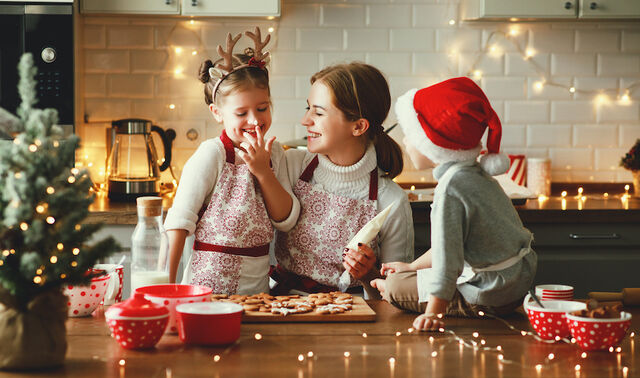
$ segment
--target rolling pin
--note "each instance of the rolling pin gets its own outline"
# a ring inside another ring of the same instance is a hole
[[[640,306],[640,288],[624,288],[621,292],[617,293],[613,292],[589,292],[588,295],[589,297],[598,301],[598,302],[613,301],[622,301],[624,305],[631,306]]]

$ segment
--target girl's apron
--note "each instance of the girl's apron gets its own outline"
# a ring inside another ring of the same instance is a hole
[[[457,281],[458,285],[465,283],[473,279],[478,272],[494,271],[498,271],[506,269],[516,264],[525,256],[531,252],[531,239],[528,245],[520,250],[517,254],[509,258],[498,263],[481,268],[474,268],[465,261],[463,270]],[[464,168],[475,164],[474,160],[459,162],[452,165],[443,175],[440,179],[434,191],[434,198],[439,195],[445,195],[447,187],[450,181],[457,172]],[[419,303],[428,302],[430,294],[429,287],[430,274],[431,268],[417,270],[417,280],[419,299]]]
[[[246,164],[235,165],[235,154],[232,142],[224,131],[220,137],[225,149],[226,159],[208,205],[201,214],[196,226],[193,253],[184,273],[183,283],[212,287],[214,293],[235,294],[254,294],[268,291],[269,253],[269,244],[273,238],[273,227],[264,204],[263,198],[256,183]]]
[[[344,272],[342,254],[347,243],[364,225],[376,215],[378,186],[378,174],[377,167],[371,171],[368,200],[358,200],[330,193],[324,190],[321,185],[311,185],[310,181],[319,162],[317,154],[300,176],[293,190],[301,205],[299,219],[295,227],[287,233],[278,231],[276,238],[275,254],[279,265],[272,272],[272,278],[277,282],[277,286],[273,292],[280,293],[287,292],[292,289],[307,292],[328,291],[337,290],[340,275]],[[377,254],[376,239],[370,245]],[[352,282],[350,286],[359,286],[358,282]]]

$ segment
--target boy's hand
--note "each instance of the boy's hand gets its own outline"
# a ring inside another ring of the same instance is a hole
[[[240,157],[244,160],[248,167],[250,172],[260,180],[266,174],[271,172],[270,162],[272,145],[275,140],[275,137],[271,137],[265,143],[263,134],[259,126],[255,126],[256,136],[250,134],[245,132],[244,137],[248,140],[239,144],[244,150],[239,153]]]
[[[381,296],[384,300],[388,301],[388,298],[385,296],[386,292],[386,281],[383,279],[378,278],[371,281],[370,282],[370,286],[378,290]]]
[[[352,249],[345,248],[343,256],[343,265],[352,277],[356,279],[361,279],[374,267],[376,260],[375,252],[367,245],[359,243],[357,251]]]
[[[391,262],[389,263],[383,263],[380,270],[380,273],[383,277],[391,273],[396,273],[408,271],[412,271],[414,270],[410,264],[409,263],[401,262]]]
[[[434,314],[425,314],[420,315],[416,317],[413,323],[413,327],[417,330],[424,331],[436,331],[440,329],[445,327],[445,324],[441,318]]]

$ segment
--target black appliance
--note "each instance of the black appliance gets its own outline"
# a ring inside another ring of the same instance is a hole
[[[17,66],[21,55],[26,52],[32,53],[38,72],[36,78],[37,82],[38,102],[35,107],[57,109],[59,114],[59,125],[68,133],[74,133],[74,52],[73,19],[73,1],[45,2],[8,2],[0,0],[0,106],[15,115],[19,100],[17,88],[18,81]]]

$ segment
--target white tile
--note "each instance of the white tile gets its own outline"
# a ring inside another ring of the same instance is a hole
[[[637,139],[640,139],[640,125],[634,124],[630,124],[624,125],[620,125],[619,146],[624,147],[630,148]]]
[[[84,113],[88,122],[109,121],[116,119],[131,117],[131,105],[129,100],[125,99],[86,99]]]
[[[616,171],[621,169],[620,164],[620,160],[626,154],[626,150],[618,148],[595,148],[595,162],[596,160],[595,169],[598,170],[603,170]]]
[[[431,29],[422,29],[414,28],[410,29],[402,28],[394,28],[390,30],[391,39],[390,42],[392,51],[404,51],[427,52],[433,52],[435,49],[435,31]]]
[[[413,6],[413,26],[418,27],[446,27],[453,28],[449,24],[450,19],[457,20],[457,4],[428,4],[422,5],[418,4]]]
[[[411,25],[411,20],[412,10],[410,4],[386,5],[381,5],[373,4],[367,6],[367,10],[366,25],[374,27],[405,27]]]
[[[171,110],[164,104],[159,104],[156,109],[162,114],[162,117],[170,120],[174,119],[183,121],[186,120],[209,120],[213,118],[208,106],[201,97],[197,99],[184,99],[177,103],[176,111]],[[134,111],[137,104],[140,104],[140,108],[144,104],[141,100],[134,103]],[[152,110],[153,108],[148,109]]]
[[[205,121],[206,125],[206,138],[208,139],[215,138],[220,136],[224,127],[219,123],[212,117],[211,117]]]
[[[548,72],[550,63],[550,54],[537,54],[529,59],[524,59],[520,53],[507,53],[505,56],[505,71],[506,75],[530,75],[532,76],[539,75],[537,66],[544,72]]]
[[[537,88],[537,83],[541,81],[540,77],[529,77],[527,85],[528,98],[533,99],[552,99],[561,100],[565,99],[568,100],[572,98],[573,94],[569,92],[568,88],[572,86],[572,79],[564,77],[554,77],[549,81],[542,82],[542,89]]]
[[[106,80],[105,75],[99,74],[85,74],[83,78],[84,92],[84,97],[88,98],[95,97],[106,97]]]
[[[608,148],[617,147],[618,143],[618,126],[614,124],[602,124],[598,125],[592,124],[579,124],[573,126],[573,146],[578,147],[587,147],[591,148],[593,147]]]
[[[551,55],[551,73],[554,75],[594,75],[596,72],[596,54],[571,54],[555,53]]]
[[[342,29],[334,28],[299,28],[297,31],[296,51],[321,51],[342,50],[343,46],[343,33]]]
[[[82,143],[81,143],[83,147],[96,148],[106,148],[106,141],[105,132],[106,128],[111,126],[111,122],[98,122],[92,123],[82,124],[80,128],[77,131],[78,136],[81,138]]]
[[[403,74],[407,72],[411,72],[412,55],[409,53],[404,53],[395,52],[391,53],[371,53],[367,54],[366,62],[374,66],[380,70],[386,75],[395,74]]]
[[[413,56],[413,73],[420,76],[441,77],[450,77],[458,74],[457,61],[450,59],[446,54],[436,53],[415,53]]]
[[[588,101],[551,101],[551,122],[556,123],[571,123],[569,124],[595,122],[596,118],[596,113],[592,103]]]
[[[502,124],[502,134],[501,147],[505,149],[510,148],[517,148],[516,152],[517,151],[526,145],[526,128],[524,125]]]
[[[295,89],[296,98],[302,99],[306,100],[309,94],[311,86],[310,79],[311,76],[296,76],[295,81],[296,91]]]
[[[234,36],[241,32],[237,29],[227,30],[224,25],[217,23],[207,23],[203,25],[200,33],[195,33],[188,30],[181,30],[181,32],[176,34],[175,31],[171,34],[171,30],[166,28],[156,28],[156,48],[176,44],[193,47],[197,47],[198,43],[197,39],[201,33],[202,39],[202,43],[207,47],[211,49],[215,52],[216,47],[219,45],[226,49],[226,37],[229,32]]]
[[[204,84],[193,77],[184,75],[178,78],[171,74],[170,74],[168,75],[159,75],[155,77],[155,96],[159,98],[170,98],[172,103],[179,102],[183,99],[187,98],[192,99],[202,99],[204,104]]]
[[[498,117],[501,121],[505,118],[504,113],[504,101],[496,100],[490,100],[490,104],[496,113]]]
[[[576,89],[575,98],[576,99],[593,101],[596,94],[606,89],[614,89],[617,93],[618,83],[617,79],[613,78],[584,77],[583,77],[576,77],[574,81],[574,85]]]
[[[352,27],[365,26],[365,5],[329,4],[328,4],[321,7],[321,19],[320,24],[323,26],[341,26],[348,25]]]
[[[429,77],[425,75],[420,77],[416,76],[398,76],[390,75],[388,79],[391,95],[393,99],[394,103],[396,98],[405,93],[409,90],[415,88],[423,88],[434,84],[442,80],[444,78],[436,77]]]
[[[572,134],[570,125],[554,124],[531,124],[527,126],[527,147],[566,147],[571,145]]]
[[[130,50],[131,58],[131,73],[165,72],[171,69],[167,66],[169,59],[169,54],[167,50]]]
[[[565,170],[569,171],[574,170],[594,170],[594,153],[592,149],[584,148],[550,148],[549,151],[553,170]]]
[[[84,55],[84,67],[86,72],[128,72],[129,68],[129,50],[85,50]]]
[[[156,122],[161,119],[166,121],[177,120],[183,120],[186,118],[193,117],[196,113],[188,113],[184,111],[185,101],[181,101],[175,104],[177,106],[173,109],[169,109],[169,105],[173,101],[155,99],[151,100],[147,99],[132,99],[132,114],[137,118],[149,119]],[[200,102],[204,105],[204,101],[200,99]]]
[[[549,103],[546,101],[505,101],[505,116],[504,122],[513,123],[545,123],[549,121]]]
[[[386,29],[358,29],[346,28],[346,50],[351,51],[386,51],[389,47],[389,31]]]
[[[309,52],[272,52],[272,72],[275,74],[312,74],[318,71],[318,54]]]
[[[274,124],[283,123],[292,123],[299,122],[305,113],[305,109],[307,105],[306,100],[301,99],[289,100],[281,100],[277,99],[273,101],[273,113],[272,118]]]
[[[578,30],[576,33],[576,52],[582,53],[591,52],[603,53],[608,52],[616,52],[620,51],[620,32],[615,30]]]
[[[104,25],[84,25],[82,31],[82,47],[87,48],[104,48],[106,45],[106,31]]]
[[[320,10],[321,6],[317,4],[295,3],[293,4],[282,4],[280,23],[281,26],[298,26],[311,27],[319,24],[320,20]]]
[[[158,122],[159,126],[165,129],[171,128],[176,131],[176,138],[173,143],[174,149],[190,149],[194,150],[206,139],[205,126],[206,128],[205,121],[166,121],[162,122]],[[193,130],[190,135],[197,135],[196,139],[192,140],[187,137],[188,133]],[[162,147],[157,146],[159,154],[162,154]],[[175,163],[172,156],[172,165],[176,164]]]
[[[468,52],[477,52],[482,48],[481,39],[481,31],[469,29],[437,29],[436,34],[436,50],[441,52],[448,53],[457,52],[455,53]]]
[[[101,25],[111,25],[115,24],[120,25],[126,25],[130,24],[130,19],[126,17],[106,17],[98,16],[86,15],[80,19],[86,25],[94,24]]]
[[[295,76],[287,76],[271,75],[269,79],[270,91],[272,98],[279,98],[288,99],[296,97],[296,80]]]
[[[509,25],[509,28],[505,32],[510,31],[512,27],[516,28],[518,34],[514,36],[510,34],[507,36],[501,33],[502,29],[497,31],[495,27],[488,26],[482,29],[482,44],[491,48],[493,45],[499,51],[503,53],[514,53],[518,52],[518,47],[526,46],[529,33],[527,29],[523,28],[519,25]],[[478,23],[478,25],[483,25],[482,23]],[[471,27],[472,25],[466,24]]]
[[[282,51],[295,50],[296,47],[297,29],[293,28],[278,28],[275,34],[273,49],[275,51]]]
[[[487,96],[491,100],[498,99],[511,100],[524,99],[526,96],[526,80],[522,77],[482,77],[482,87]]]
[[[337,64],[348,63],[354,61],[359,61],[364,62],[366,59],[366,52],[359,52],[345,51],[343,52],[324,52],[320,53],[320,67],[325,67],[330,65]]]
[[[596,106],[597,116],[598,122],[613,122],[630,123],[628,122],[637,123],[640,119],[640,103],[636,102],[628,105],[622,105],[615,103],[605,104]]]
[[[622,51],[627,52],[633,52],[637,53],[640,52],[640,30],[634,29],[636,30],[622,30]]]
[[[149,26],[127,26],[115,25],[107,27],[107,46],[110,48],[153,48],[154,43],[153,32],[153,27]]]
[[[636,53],[637,54],[599,54],[598,65],[598,75],[608,76],[617,75],[640,75],[640,54]]]
[[[113,74],[107,76],[107,92],[110,97],[123,98],[152,98],[154,85],[153,82],[153,76],[144,74]]]
[[[529,42],[526,48],[531,48],[540,53],[556,52],[565,53],[570,53],[574,51],[575,32],[572,30],[567,30],[532,28],[529,35]]]
[[[459,70],[458,74],[462,76],[472,76],[474,71],[478,70],[481,71],[483,76],[502,76],[504,73],[504,55],[496,57],[483,56],[478,62],[477,58],[477,54],[467,54],[463,53],[459,55]]]

